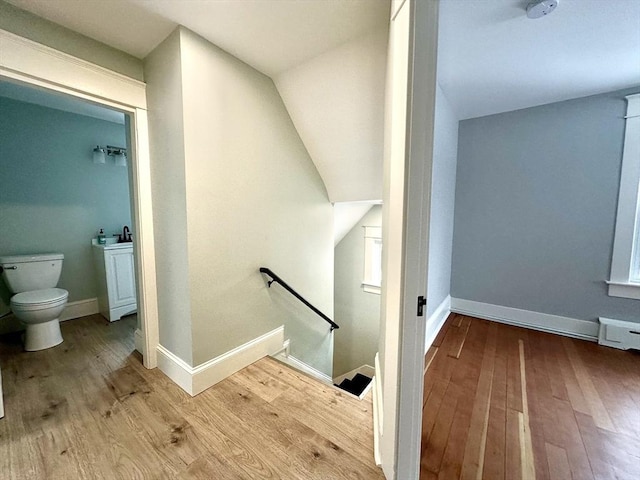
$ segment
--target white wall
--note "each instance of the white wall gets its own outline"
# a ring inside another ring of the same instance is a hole
[[[326,186],[331,202],[382,200],[382,164],[384,116],[384,91],[388,29],[386,23],[374,31],[321,55],[275,77],[276,86],[297,129]]]
[[[427,302],[426,311],[427,318],[431,317],[437,308],[450,295],[451,277],[451,268],[454,216],[457,156],[458,130],[458,120],[447,98],[438,85],[436,92],[436,109],[435,114],[431,201],[430,225]]]
[[[351,230],[373,206],[373,204],[368,202],[339,202],[333,204],[334,216],[334,246],[338,244]]]
[[[375,355],[378,350],[380,315],[380,295],[363,291],[362,283],[364,273],[365,251],[364,226],[382,226],[382,207],[378,205],[371,208],[338,244],[335,249],[335,321],[341,327],[334,332],[335,340],[333,378],[337,377],[363,365],[373,366]]]
[[[188,363],[192,365],[193,357],[189,279],[189,261],[187,249],[187,219],[184,129],[183,115],[181,49],[179,32],[175,31],[145,59],[145,75],[147,83],[153,207],[156,257],[156,274],[158,290],[158,308],[160,343]]]
[[[154,198],[159,265],[158,276],[164,283],[159,288],[159,298],[168,295],[187,305],[178,312],[171,325],[161,324],[161,342],[166,348],[164,329],[188,338],[175,330],[191,329],[192,360],[191,365],[199,365],[285,324],[285,335],[292,335],[292,354],[300,343],[307,343],[314,348],[309,358],[299,358],[326,373],[331,374],[332,340],[326,323],[276,285],[269,289],[259,267],[270,267],[324,313],[333,316],[333,213],[325,188],[294,127],[272,81],[267,77],[188,30],[181,28],[148,61],[149,89],[159,96],[149,98],[153,152],[152,163],[156,164],[154,180],[159,198]],[[162,238],[169,228],[177,230],[167,238]]]

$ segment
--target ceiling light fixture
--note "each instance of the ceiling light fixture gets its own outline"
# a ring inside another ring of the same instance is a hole
[[[529,3],[526,8],[527,13],[527,17],[531,19],[535,19],[540,18],[546,16],[552,12],[557,7],[559,0],[540,0],[533,2]]]

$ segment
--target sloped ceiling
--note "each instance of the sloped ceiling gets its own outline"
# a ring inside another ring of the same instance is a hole
[[[332,202],[382,200],[384,112],[384,95],[388,30],[385,23],[376,30],[329,51],[275,77],[274,81],[303,142],[323,179]]]
[[[12,4],[73,30],[143,59],[177,26],[181,24],[274,79],[297,130],[325,184],[331,201],[378,200],[382,198],[382,154],[384,90],[389,0],[237,0],[193,1],[169,0],[7,0]]]
[[[269,76],[273,76],[366,33],[381,22],[387,22],[390,9],[390,0],[145,0],[6,0],[11,4],[140,58],[144,58],[178,25],[182,25]]]

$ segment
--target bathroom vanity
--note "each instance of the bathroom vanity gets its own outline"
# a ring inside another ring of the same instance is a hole
[[[101,245],[94,238],[91,243],[97,274],[99,312],[110,321],[117,321],[123,316],[137,312],[137,304],[134,261],[133,252],[133,243],[114,243],[110,241],[105,245]]]

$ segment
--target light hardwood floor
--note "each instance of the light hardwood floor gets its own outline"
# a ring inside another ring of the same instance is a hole
[[[384,479],[373,459],[371,397],[358,401],[268,358],[264,358],[192,399],[157,370],[145,370],[133,346],[134,316],[110,324],[97,315],[62,323],[64,343],[49,350],[27,353],[22,351],[19,336],[0,336],[0,366],[2,370],[6,417],[0,421],[0,478],[5,479],[210,479]]]
[[[597,479],[640,480],[640,354],[602,347],[592,343],[453,314],[448,320],[425,358],[425,375],[422,444],[421,479],[527,479],[578,480]]]

